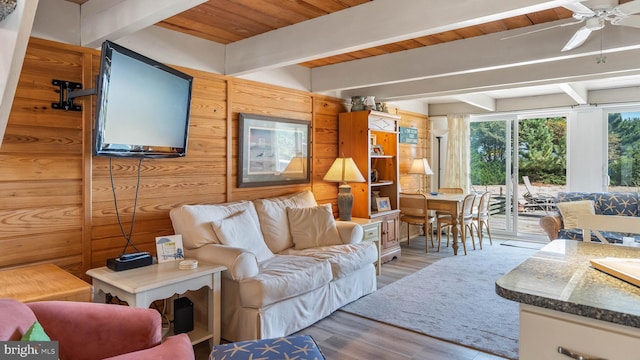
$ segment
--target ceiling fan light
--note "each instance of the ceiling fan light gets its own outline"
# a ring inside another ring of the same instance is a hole
[[[592,31],[602,29],[605,25],[604,19],[601,17],[593,17],[588,19],[587,20],[585,26],[587,28]]]

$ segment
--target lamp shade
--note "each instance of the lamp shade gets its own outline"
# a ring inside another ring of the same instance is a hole
[[[432,169],[430,167],[426,158],[423,158],[419,159],[414,159],[408,172],[410,174],[417,174],[432,175],[433,173]]]
[[[337,158],[332,165],[326,174],[323,179],[324,181],[335,182],[365,182],[365,179],[360,172],[352,158]]]
[[[437,137],[443,137],[448,134],[448,129],[446,128],[434,128],[436,129],[432,129],[432,134]]]

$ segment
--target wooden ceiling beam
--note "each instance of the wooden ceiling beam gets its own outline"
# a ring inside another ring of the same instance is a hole
[[[507,1],[479,0],[468,0],[453,2],[445,0],[432,1],[416,0],[405,0],[400,4],[395,0],[377,0],[357,6],[238,41],[227,45],[226,56],[226,74],[235,76],[304,62],[325,57],[368,48],[485,23],[505,18],[553,8],[574,2],[570,0],[517,0]],[[288,44],[285,48],[281,44]]]
[[[164,19],[201,4],[207,0],[91,0],[81,5],[81,18],[80,22],[81,42],[82,46],[95,48],[100,46],[105,39],[114,40],[133,33],[152,25]]]
[[[596,58],[601,52],[600,36],[607,40],[602,44],[602,51],[608,55],[640,48],[640,29],[620,26],[607,26],[593,35],[584,45],[569,52],[560,53],[560,50],[576,30],[575,25],[550,29],[506,40],[500,40],[509,35],[522,33],[523,29],[491,34],[458,41],[450,42],[343,63],[314,68],[312,70],[312,91],[317,92],[339,91],[376,85],[392,84],[451,75],[477,73],[499,68],[523,67],[530,64],[545,63],[550,68],[550,63],[567,58],[581,58],[586,64],[596,63]],[[555,23],[548,23],[530,27],[526,30],[550,27]],[[606,68],[611,65],[608,60],[601,68]],[[505,78],[500,80],[509,84],[511,79]]]
[[[576,82],[619,77],[640,75],[640,64],[636,59],[640,58],[640,49],[626,51],[609,54],[607,63],[604,67],[597,63],[593,57],[565,58],[559,59],[551,66],[547,63],[540,63],[523,66],[493,69],[485,71],[463,74],[453,74],[430,78],[391,84],[363,87],[352,90],[343,91],[341,96],[345,98],[356,95],[366,94],[375,96],[376,100],[385,101],[406,100],[443,97],[449,97],[473,93],[486,93],[491,91],[524,88],[542,85],[556,85],[563,82]]]

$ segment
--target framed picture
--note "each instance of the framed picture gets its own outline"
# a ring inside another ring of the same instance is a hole
[[[156,237],[156,241],[157,257],[159,263],[178,260],[184,260],[184,250],[181,235],[173,235],[167,236]]]
[[[376,199],[375,197],[376,204],[378,211],[387,211],[391,210],[390,200],[389,197],[377,197]]]
[[[381,145],[373,145],[371,155],[384,155],[384,153],[383,149]]]
[[[310,121],[279,118],[253,114],[239,113],[239,142],[237,187],[254,187],[306,183],[310,182]]]
[[[374,145],[377,145],[377,135],[375,134],[371,134],[369,135],[370,141],[370,145],[371,149]]]

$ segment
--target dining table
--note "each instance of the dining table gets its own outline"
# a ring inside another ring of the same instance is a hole
[[[431,193],[424,193],[427,201],[427,207],[429,210],[449,212],[452,216],[452,231],[454,240],[452,246],[453,247],[454,255],[457,255],[458,247],[458,243],[457,239],[458,235],[458,229],[457,225],[458,221],[458,215],[461,210],[462,204],[466,194]]]

